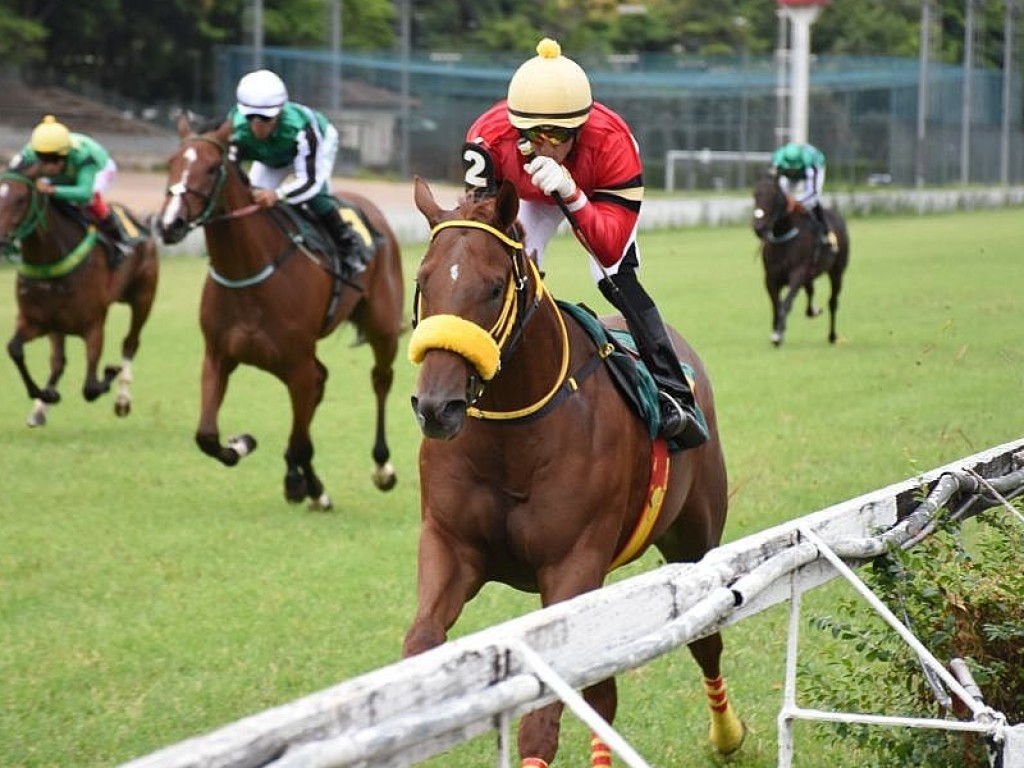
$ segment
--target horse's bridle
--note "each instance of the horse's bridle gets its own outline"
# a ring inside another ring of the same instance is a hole
[[[765,242],[772,244],[780,244],[788,242],[795,238],[799,233],[799,229],[795,224],[787,231],[779,235],[774,234],[775,226],[780,220],[791,212],[788,198],[779,185],[777,179],[773,183],[773,203],[764,236]],[[765,212],[760,206],[758,210]]]
[[[254,203],[235,210],[216,214],[230,170],[229,165],[235,162],[233,145],[226,145],[212,136],[204,135],[192,135],[182,140],[183,145],[192,142],[205,142],[214,146],[220,153],[220,162],[212,190],[208,193],[186,185],[180,181],[167,187],[166,193],[173,198],[181,198],[186,195],[194,195],[205,204],[197,218],[187,220],[186,225],[189,231],[205,226],[244,217],[262,210],[260,206]],[[227,288],[246,288],[259,284],[270,277],[299,244],[290,237],[287,249],[266,265],[262,270],[251,276],[237,280],[229,279],[220,274],[211,266],[210,275],[215,282]],[[277,226],[282,227],[280,222],[277,218],[271,217]],[[187,212],[187,206],[181,205]]]
[[[218,220],[223,217],[215,217],[214,212],[219,201],[222,190],[227,178],[230,148],[211,136],[196,135],[185,138],[182,143],[199,142],[206,142],[217,148],[220,152],[221,160],[213,188],[209,193],[203,191],[187,185],[180,181],[167,187],[166,193],[173,197],[181,197],[191,194],[203,201],[203,209],[197,217],[187,222],[188,229],[192,230]],[[235,218],[227,215],[222,218]]]
[[[29,211],[12,234],[12,240],[22,240],[45,222],[47,199],[36,187],[35,182],[32,178],[16,171],[6,171],[0,177],[0,181],[15,181],[25,184],[28,188],[30,197]]]
[[[495,321],[488,330],[457,315],[441,314],[419,319],[420,290],[417,285],[413,311],[413,333],[409,346],[409,359],[415,363],[421,363],[427,351],[436,348],[450,349],[473,363],[474,371],[467,386],[467,413],[475,418],[509,420],[529,416],[543,409],[559,392],[568,373],[569,357],[568,334],[564,319],[544,285],[535,263],[525,256],[523,244],[495,227],[481,221],[456,219],[440,222],[431,230],[431,242],[440,231],[450,228],[480,229],[497,238],[505,245],[512,264],[512,277],[507,283],[504,301]],[[485,386],[500,370],[502,365],[519,343],[525,326],[545,299],[550,302],[559,321],[562,341],[561,369],[551,390],[538,401],[524,408],[506,412],[484,411],[473,406],[483,394]],[[527,291],[531,278],[536,287],[531,302]]]
[[[18,269],[20,276],[35,280],[47,280],[61,278],[72,272],[86,260],[97,242],[98,233],[94,224],[83,222],[84,236],[77,244],[70,245],[60,242],[60,238],[55,235],[58,251],[64,253],[56,261],[44,263],[26,263],[23,259]],[[37,189],[35,180],[30,176],[14,171],[8,171],[0,175],[0,181],[14,181],[25,184],[29,192],[29,210],[11,236],[12,246],[14,241],[22,241],[38,229],[45,230],[47,226],[46,214],[50,201],[49,197]]]

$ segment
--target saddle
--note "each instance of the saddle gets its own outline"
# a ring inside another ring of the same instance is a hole
[[[297,241],[305,244],[312,250],[322,252],[330,257],[333,271],[340,272],[346,254],[339,253],[334,240],[321,223],[316,215],[304,205],[281,205],[276,208],[285,212],[298,231]],[[334,197],[340,217],[354,235],[351,242],[360,249],[357,258],[365,265],[369,264],[382,241],[382,235],[375,230],[363,211],[353,203]]]
[[[90,227],[94,232],[93,239],[103,245],[109,268],[114,271],[124,262],[125,256],[100,224],[84,207],[60,201],[54,200],[53,204],[62,212],[82,227],[85,233],[82,243],[90,238]],[[121,230],[125,234],[124,243],[132,248],[152,237],[151,228],[139,220],[120,203],[110,202],[108,206],[112,215],[116,217]]]
[[[657,385],[651,373],[639,357],[635,341],[628,331],[609,328],[602,324],[595,312],[584,304],[571,304],[558,299],[557,305],[590,335],[599,349],[607,346],[609,353],[603,357],[603,361],[624,400],[644,423],[652,440],[657,439],[660,429],[660,410]],[[695,376],[693,368],[680,360],[680,366],[692,389]],[[696,415],[705,433],[709,432],[704,414],[697,404]],[[673,441],[669,441],[670,450],[674,452],[681,451],[684,447]]]

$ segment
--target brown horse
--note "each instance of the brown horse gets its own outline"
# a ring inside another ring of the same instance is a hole
[[[232,158],[229,121],[212,131],[196,136],[185,119],[178,122],[182,142],[168,162],[168,190],[157,223],[164,241],[177,244],[194,228],[203,227],[210,264],[200,304],[200,323],[205,342],[201,394],[201,412],[195,438],[201,451],[231,467],[256,447],[255,439],[246,433],[221,444],[217,417],[231,373],[242,363],[272,373],[287,386],[292,406],[292,423],[286,451],[285,497],[292,503],[308,498],[312,508],[328,509],[333,505],[314,469],[310,425],[323,394],[328,371],[316,356],[316,344],[348,319],[371,346],[374,358],[371,380],[376,399],[376,430],[372,453],[375,464],[374,483],[382,490],[390,490],[396,482],[385,431],[385,408],[393,377],[393,364],[402,327],[403,285],[399,245],[383,214],[368,199],[350,193],[342,196],[356,205],[367,220],[357,219],[354,226],[369,238],[375,229],[373,257],[362,274],[347,280],[314,235],[279,206],[268,209],[256,207],[247,177]]]
[[[803,288],[807,297],[806,317],[817,317],[822,311],[813,304],[814,280],[826,272],[829,276],[831,291],[828,305],[830,316],[828,341],[834,344],[836,340],[836,316],[843,277],[849,258],[849,238],[845,221],[838,211],[826,210],[825,215],[838,239],[838,253],[819,242],[819,226],[810,213],[783,192],[775,175],[765,174],[754,185],[753,229],[762,243],[761,251],[765,272],[765,282],[772,306],[772,325],[771,342],[776,346],[782,345],[788,316],[798,292]]]
[[[410,341],[409,358],[422,363],[412,403],[425,438],[420,448],[421,518],[418,563],[418,610],[404,641],[403,654],[412,655],[441,644],[465,605],[488,580],[539,593],[545,607],[601,587],[609,571],[655,545],[670,562],[696,561],[719,543],[726,516],[727,481],[710,384],[697,354],[675,331],[671,333],[677,352],[695,371],[697,399],[709,427],[710,439],[699,448],[670,455],[650,439],[648,430],[619,393],[590,336],[557,305],[514,234],[519,202],[514,187],[505,182],[493,198],[461,200],[456,210],[442,210],[424,181],[415,179],[415,202],[432,227],[432,239],[417,273],[417,326]],[[712,707],[712,743],[726,754],[740,747],[744,729],[728,703],[720,672],[721,637],[716,633],[689,646],[704,675]],[[546,766],[557,752],[561,702],[525,715],[518,732],[522,766]],[[587,687],[583,696],[608,722],[614,718],[617,697],[614,678]],[[650,498],[663,499],[659,516],[643,514]],[[664,479],[663,496],[652,490],[653,480]],[[603,321],[619,329],[626,326],[618,316]],[[607,747],[599,743],[591,753],[596,761]],[[665,457],[664,476],[651,457]]]
[[[48,407],[61,401],[57,386],[66,366],[65,336],[81,336],[86,346],[86,375],[82,396],[90,402],[109,391],[113,381],[118,382],[114,410],[119,417],[129,415],[131,404],[132,363],[139,347],[140,334],[153,306],[158,282],[159,266],[155,239],[145,236],[142,224],[122,206],[114,205],[129,217],[126,227],[136,229],[139,237],[131,255],[117,265],[110,245],[81,209],[55,201],[37,189],[38,165],[0,174],[0,251],[20,241],[21,260],[16,289],[18,310],[14,334],[6,347],[34,404],[26,422],[30,427],[45,426]],[[130,309],[130,325],[121,347],[121,366],[108,365],[99,379],[98,368],[104,345],[105,323],[110,305],[115,302],[127,304]],[[40,388],[28,370],[24,356],[24,344],[46,334],[51,342],[50,375],[44,387]]]

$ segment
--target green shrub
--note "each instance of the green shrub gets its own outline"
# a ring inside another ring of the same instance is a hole
[[[949,524],[908,551],[897,551],[877,559],[860,574],[866,583],[942,663],[958,656],[966,661],[988,706],[1005,714],[1010,725],[1024,721],[1024,572],[1024,525],[999,506],[966,525]],[[949,713],[939,705],[915,652],[858,597],[838,601],[836,615],[812,617],[811,626],[828,633],[854,651],[822,667],[803,663],[801,688],[815,707],[840,711],[942,718]],[[840,724],[827,739],[850,746],[851,741],[863,750],[867,766],[917,765],[921,766],[984,765],[986,749],[981,735],[938,730]],[[954,709],[959,717],[969,717],[969,713],[953,695]]]

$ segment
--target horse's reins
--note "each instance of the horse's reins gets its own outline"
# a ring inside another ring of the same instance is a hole
[[[441,230],[451,228],[468,228],[482,230],[497,238],[508,247],[513,266],[513,277],[508,282],[504,302],[493,325],[486,330],[472,322],[454,315],[433,315],[418,322],[409,346],[409,357],[415,363],[420,363],[428,350],[435,348],[449,349],[469,360],[484,381],[489,381],[500,371],[502,362],[518,344],[526,324],[543,301],[547,301],[558,320],[561,343],[561,360],[559,372],[551,389],[537,401],[525,407],[510,411],[494,411],[479,409],[473,405],[483,394],[482,382],[469,393],[468,415],[483,420],[519,420],[540,415],[560,401],[557,396],[575,391],[582,376],[572,377],[568,375],[570,353],[568,333],[563,316],[550,293],[546,290],[535,263],[525,257],[522,243],[487,223],[470,220],[448,220],[438,224],[431,230],[431,242]],[[526,305],[526,289],[531,275],[536,287],[533,301]],[[413,317],[418,320],[418,296]]]
[[[799,227],[794,223],[788,231],[778,235],[774,234],[775,225],[785,216],[793,213],[796,207],[795,201],[784,193],[777,182],[772,186],[776,202],[773,206],[771,219],[764,238],[766,242],[775,245],[785,244],[797,237],[799,233]],[[782,202],[783,214],[780,215],[778,201]]]
[[[208,193],[186,185],[181,181],[167,187],[167,194],[177,198],[189,193],[204,201],[204,208],[197,217],[186,222],[189,230],[245,217],[260,211],[261,207],[255,203],[230,211],[214,214],[229,172],[227,165],[230,161],[230,148],[212,136],[194,135],[184,139],[183,143],[201,141],[211,144],[219,150],[221,159],[213,189]],[[230,288],[242,288],[254,286],[268,279],[296,247],[319,266],[324,267],[301,243],[292,238],[276,218],[270,218],[288,236],[289,246],[259,272],[246,278],[236,280],[227,278],[217,272],[211,265],[209,271],[211,278],[220,285]],[[341,279],[340,275],[335,274],[336,278]]]
[[[56,235],[58,251],[68,250],[58,261],[42,264],[29,264],[22,261],[19,267],[19,273],[24,277],[40,280],[53,279],[65,276],[73,271],[86,260],[96,243],[97,233],[95,226],[90,224],[85,226],[85,236],[75,247],[69,248],[60,242],[61,238]],[[36,188],[34,179],[16,171],[7,171],[0,175],[0,180],[9,180],[25,184],[29,191],[29,211],[12,234],[12,239],[21,241],[37,229],[47,229],[46,212],[49,202],[47,197]]]

